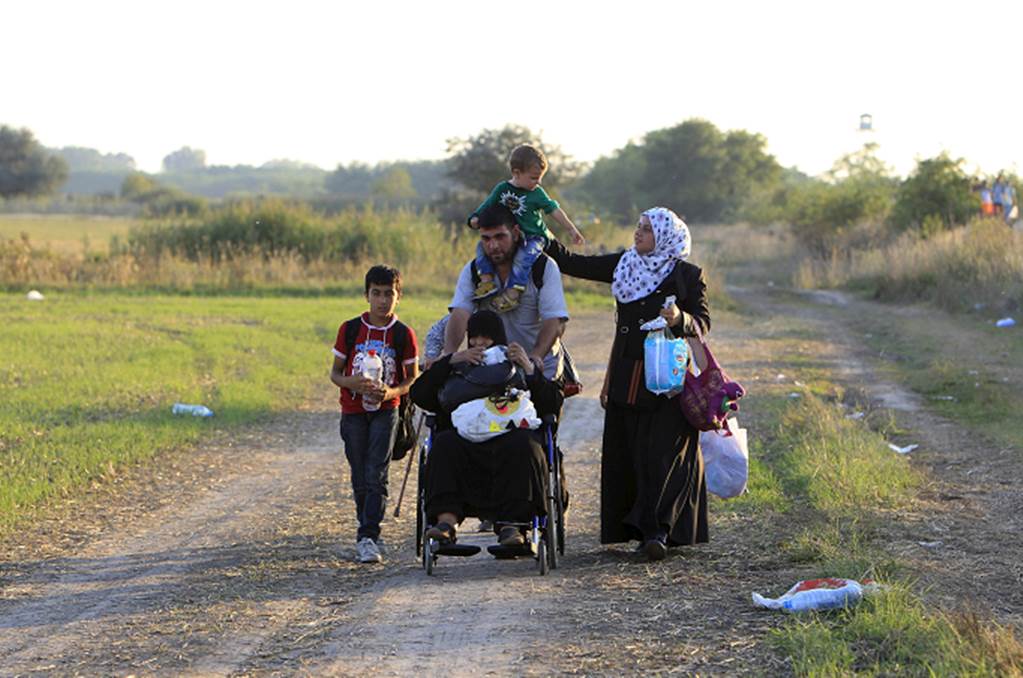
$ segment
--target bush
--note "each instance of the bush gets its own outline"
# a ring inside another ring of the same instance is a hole
[[[899,230],[916,229],[925,236],[963,224],[979,212],[980,206],[979,198],[971,189],[971,180],[962,168],[963,159],[954,160],[944,153],[935,158],[920,161],[914,171],[899,187],[890,219],[892,225]]]

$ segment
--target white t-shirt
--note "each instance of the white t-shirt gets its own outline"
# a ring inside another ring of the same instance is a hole
[[[528,352],[535,346],[543,321],[555,318],[568,320],[569,316],[563,290],[560,269],[552,259],[548,259],[545,267],[542,287],[538,290],[535,286],[531,275],[515,309],[501,314],[508,341],[518,343]],[[495,294],[478,303],[473,300],[474,292],[470,262],[461,271],[449,309],[462,309],[471,313],[480,308],[490,309],[490,301],[499,296]],[[560,376],[562,365],[560,339],[555,341],[550,352],[544,358],[544,374],[549,380]],[[500,280],[502,287],[508,281]]]

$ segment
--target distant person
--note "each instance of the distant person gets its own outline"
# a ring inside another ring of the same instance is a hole
[[[692,248],[688,226],[671,210],[657,206],[641,213],[634,237],[634,246],[624,252],[595,256],[576,255],[555,241],[546,250],[566,275],[609,283],[616,302],[614,338],[600,401],[605,410],[601,463],[601,544],[639,540],[638,550],[652,560],[664,559],[669,547],[708,542],[708,504],[703,462],[699,447],[699,433],[683,416],[676,401],[646,390],[644,378],[644,323],[659,316],[665,319],[674,337],[697,336],[711,329],[704,272],[686,260]],[[706,368],[702,349],[693,356]],[[677,301],[665,305],[669,296]]]
[[[358,522],[357,541],[357,560],[362,563],[382,563],[380,547],[381,522],[384,516],[388,492],[388,468],[397,427],[399,398],[406,394],[418,375],[418,346],[414,330],[399,321],[395,309],[401,297],[402,283],[399,270],[379,264],[369,269],[365,276],[365,295],[369,305],[368,311],[341,324],[333,350],[334,359],[330,380],[340,388],[341,421],[340,432],[349,466]],[[365,376],[363,368],[370,361],[375,361],[371,354],[380,358],[383,364],[382,377],[378,381]]]
[[[1007,212],[1004,208],[1005,189],[1006,185],[1003,177],[1000,173],[996,179],[993,186],[992,194],[994,209],[994,214],[999,215],[1003,215]]]
[[[979,192],[981,204],[981,214],[986,217],[994,215],[994,206],[992,192],[986,181],[979,184]]]
[[[540,185],[548,167],[547,159],[540,150],[528,145],[520,145],[513,150],[509,159],[511,178],[496,185],[490,194],[470,216],[468,222],[471,228],[478,228],[480,212],[493,205],[501,204],[511,210],[524,237],[516,252],[511,274],[502,291],[495,280],[494,267],[487,258],[481,245],[477,247],[476,265],[479,275],[479,282],[474,291],[474,298],[481,299],[501,291],[494,304],[494,310],[503,313],[516,307],[526,287],[532,266],[554,236],[545,224],[543,214],[549,214],[572,235],[574,244],[581,245],[586,242],[583,236],[568,216]]]
[[[1018,212],[1016,200],[1016,193],[1015,188],[1012,183],[1007,181],[1003,193],[1003,210],[1005,222],[1009,224],[1013,223],[1018,217]]]

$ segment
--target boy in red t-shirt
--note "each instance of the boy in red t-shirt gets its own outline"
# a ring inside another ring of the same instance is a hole
[[[370,268],[365,277],[365,292],[369,307],[368,312],[341,324],[333,350],[334,359],[330,380],[340,388],[341,419],[340,431],[350,469],[358,522],[357,545],[358,561],[365,563],[382,562],[379,546],[381,521],[384,515],[388,493],[388,467],[397,426],[399,400],[418,376],[418,347],[414,330],[398,321],[394,311],[401,296],[401,277],[397,269],[378,265]],[[383,361],[383,373],[379,381],[363,375],[363,365],[372,351]]]

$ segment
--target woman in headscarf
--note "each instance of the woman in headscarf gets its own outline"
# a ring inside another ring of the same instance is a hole
[[[601,543],[618,543],[639,539],[639,548],[651,561],[665,558],[668,546],[689,545],[708,541],[707,499],[702,458],[698,446],[699,434],[685,419],[676,400],[654,394],[645,388],[643,356],[646,333],[639,327],[659,315],[664,317],[675,336],[692,336],[709,331],[710,321],[702,269],[685,261],[692,249],[688,227],[674,212],[659,206],[642,212],[634,236],[634,246],[623,252],[592,256],[573,254],[555,240],[546,250],[566,275],[610,283],[616,302],[615,335],[600,401],[605,410],[601,473]],[[665,308],[667,296],[674,296],[677,301]]]

